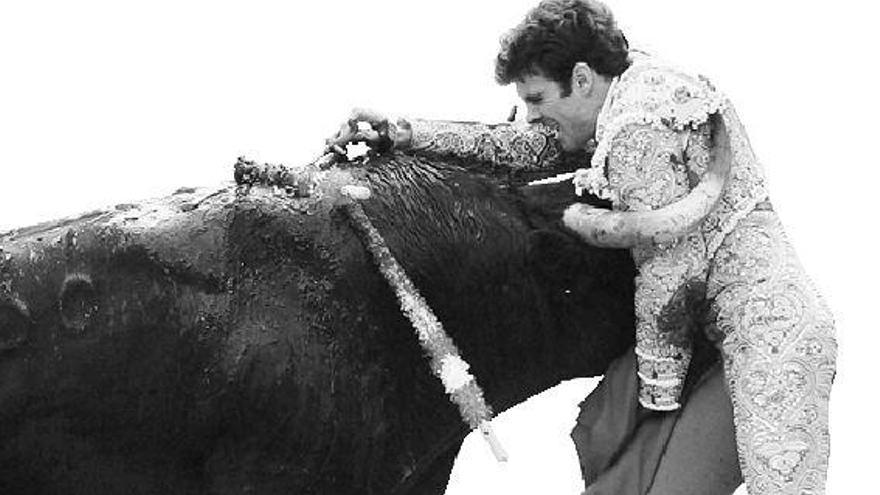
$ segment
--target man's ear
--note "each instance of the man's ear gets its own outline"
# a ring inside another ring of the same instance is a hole
[[[593,87],[595,75],[589,65],[585,62],[577,62],[572,70],[571,83],[572,90],[580,93],[584,95],[589,95]]]

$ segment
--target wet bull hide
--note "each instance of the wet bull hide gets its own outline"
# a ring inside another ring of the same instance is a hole
[[[180,189],[172,196],[0,234],[0,493],[254,494],[442,493],[466,427],[429,368],[413,331],[342,208],[337,186],[353,181],[369,185],[374,194],[362,206],[452,336],[497,413],[568,378],[601,374],[609,362],[632,343],[632,262],[625,252],[591,249],[564,232],[558,222],[560,209],[573,199],[569,186],[521,187],[447,163],[399,155],[374,161],[368,167],[329,170],[312,196],[297,198],[277,188],[234,186],[213,190]]]

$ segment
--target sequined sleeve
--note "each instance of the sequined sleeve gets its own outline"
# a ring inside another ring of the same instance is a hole
[[[685,334],[687,307],[687,288],[705,272],[705,245],[698,231],[664,245],[639,245],[632,250],[639,269],[636,285],[635,306],[637,321],[636,350],[639,364],[640,402],[649,409],[667,410],[679,407],[680,392],[690,360],[691,348]],[[683,197],[699,179],[695,176],[705,169],[705,161],[708,156],[704,149],[706,130],[688,130],[678,131],[655,125],[632,125],[623,128],[613,139],[607,161],[608,179],[614,194],[615,210],[642,211],[660,208]]]
[[[543,125],[497,124],[486,124],[470,122],[437,121],[414,119],[405,121],[412,129],[410,149],[412,153],[441,158],[455,158],[489,163],[495,166],[515,170],[537,170],[553,167],[561,158],[561,152],[554,129]]]

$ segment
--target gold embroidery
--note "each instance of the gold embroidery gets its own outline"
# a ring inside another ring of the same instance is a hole
[[[556,129],[543,125],[523,125],[503,124],[491,125],[476,123],[420,120],[411,120],[412,134],[411,149],[416,153],[434,156],[476,160],[511,169],[539,170],[552,168],[560,158],[561,150],[556,139]]]
[[[717,315],[717,325],[724,338],[722,346],[734,410],[737,440],[743,472],[750,493],[823,493],[829,452],[828,401],[835,371],[836,353],[832,315],[801,267],[775,213],[768,210],[755,210],[744,217],[719,248],[708,281],[710,294],[714,294],[713,310]]]

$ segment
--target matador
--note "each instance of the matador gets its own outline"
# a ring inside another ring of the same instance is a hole
[[[496,64],[496,79],[503,84],[514,82],[529,112],[530,127],[401,120],[396,128],[375,115],[356,115],[351,121],[369,121],[380,135],[395,135],[390,141],[414,152],[461,157],[515,170],[544,169],[560,157],[560,150],[588,152],[593,138],[592,156],[582,154],[585,167],[574,174],[575,189],[609,200],[610,210],[578,202],[566,209],[562,222],[589,245],[630,249],[638,270],[635,285],[636,347],[629,362],[608,369],[597,408],[582,403],[581,411],[598,410],[600,414],[586,418],[586,424],[615,426],[614,414],[632,419],[610,443],[625,444],[649,428],[641,426],[645,410],[661,423],[694,405],[682,393],[696,338],[708,340],[723,356],[724,401],[729,400],[739,467],[751,494],[823,494],[829,454],[828,401],[837,360],[832,314],[802,268],[769,199],[763,173],[730,101],[705,78],[691,76],[656,58],[632,50],[607,7],[594,0],[544,0],[504,38]],[[593,468],[582,464],[588,493],[649,493],[656,475],[647,474],[635,489],[600,489],[590,473],[612,470],[624,458],[611,450]],[[644,472],[646,450],[668,457],[662,440],[622,448],[635,453],[633,465]],[[333,141],[335,146],[359,139],[350,121]],[[631,367],[631,382],[618,380]],[[556,131],[540,124],[555,120]]]
[[[730,101],[705,78],[691,76],[651,56],[631,50],[631,66],[613,80],[598,117],[595,149],[588,167],[577,172],[574,185],[612,203],[611,211],[576,202],[564,212],[563,222],[590,245],[631,249],[638,271],[636,282],[636,352],[639,403],[648,410],[665,411],[679,409],[682,388],[691,358],[691,331],[701,331],[721,351],[728,392],[732,402],[739,463],[750,493],[823,493],[829,455],[828,404],[837,355],[831,312],[801,266],[768,197],[763,172]],[[409,131],[408,147],[414,152],[479,160],[514,169],[543,168],[559,158],[560,151],[553,143],[553,130],[540,125],[522,127],[403,119],[398,123]],[[714,134],[723,126],[729,158],[713,160]],[[709,307],[701,320],[689,312],[696,306]]]
[[[680,408],[679,397],[692,351],[687,332],[689,299],[696,290],[710,308],[709,315],[698,325],[720,349],[733,409],[739,460],[750,493],[823,493],[829,453],[828,400],[835,371],[836,347],[831,313],[802,268],[768,197],[762,170],[731,103],[704,78],[690,76],[654,58],[633,54],[633,64],[613,82],[597,123],[597,147],[590,168],[577,176],[578,185],[612,201],[614,211],[600,211],[577,203],[564,214],[565,223],[591,245],[630,248],[638,266],[635,307],[637,321],[636,338],[640,403],[647,409],[666,410]],[[717,115],[729,134],[730,159],[727,168],[711,169],[712,115]]]

